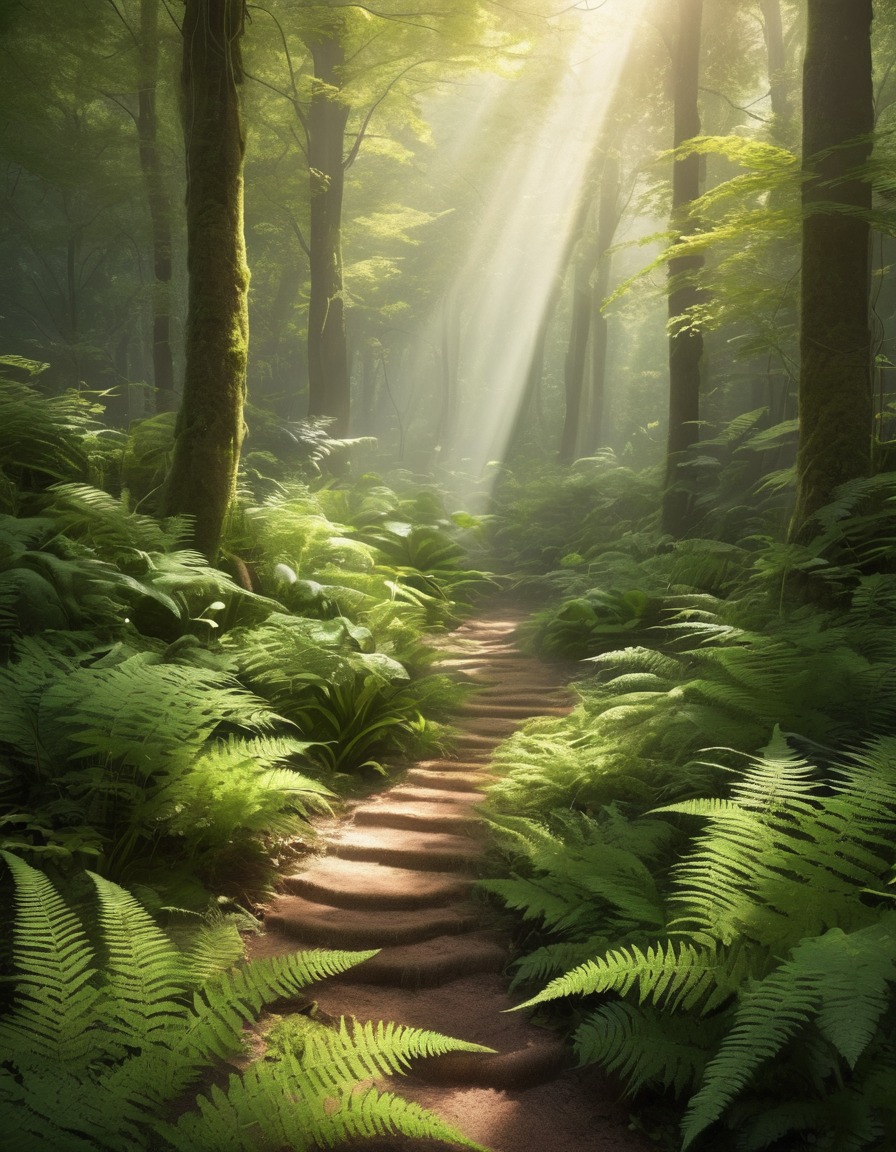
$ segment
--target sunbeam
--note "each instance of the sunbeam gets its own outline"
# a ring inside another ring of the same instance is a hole
[[[503,458],[523,393],[539,327],[557,278],[562,273],[567,246],[580,204],[582,191],[642,5],[619,0],[609,0],[597,11],[568,13],[563,29],[557,32],[558,69],[554,88],[541,109],[532,109],[528,132],[506,158],[499,178],[488,194],[479,225],[470,242],[467,258],[456,278],[453,293],[464,302],[469,318],[463,331],[459,368],[464,396],[461,423],[452,454],[453,461],[478,478],[491,460]],[[574,15],[576,28],[568,23]]]

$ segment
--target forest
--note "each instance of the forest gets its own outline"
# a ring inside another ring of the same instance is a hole
[[[0,0],[0,910],[0,1116],[21,1152],[283,1152],[287,1149],[532,1152],[891,1152],[896,1132],[896,4],[867,0]],[[468,1029],[451,1016],[473,992],[485,997]]]

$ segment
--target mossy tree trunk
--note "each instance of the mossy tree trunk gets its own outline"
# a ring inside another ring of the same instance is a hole
[[[242,72],[240,42],[244,30],[245,0],[186,0],[183,28],[182,96],[187,163],[187,229],[189,285],[183,396],[177,422],[174,453],[163,502],[164,514],[187,514],[194,519],[193,544],[213,561],[218,551],[225,518],[234,493],[242,437],[248,342],[248,275],[243,228],[243,174],[244,140],[239,95]]]
[[[340,29],[322,31],[307,41],[314,65],[314,78],[307,123],[310,182],[310,215],[309,238],[310,288],[308,323],[309,415],[333,417],[333,434],[344,437],[348,430],[350,411],[350,381],[346,339],[341,231],[345,173],[344,142],[350,108],[342,97],[345,51]]]
[[[153,333],[152,337],[153,375],[157,411],[169,411],[175,408],[174,374],[170,335],[170,290],[172,274],[172,253],[170,203],[159,155],[156,98],[159,53],[158,0],[140,0],[140,46],[137,125],[140,163],[146,191],[151,227],[154,277],[152,299]]]
[[[798,486],[793,532],[797,537],[807,532],[810,517],[829,500],[838,484],[870,474],[873,412],[870,307],[870,231],[871,185],[861,171],[869,156],[874,118],[871,44],[872,0],[809,0],[803,87],[803,155],[804,159],[800,347]]]
[[[668,270],[669,360],[670,393],[666,472],[662,512],[662,527],[665,532],[677,537],[685,535],[691,526],[692,503],[685,484],[686,474],[683,468],[688,452],[699,439],[698,429],[703,338],[701,332],[689,324],[689,311],[700,301],[695,279],[703,264],[702,256],[695,254],[670,259]],[[678,0],[678,33],[672,69],[674,100],[674,147],[678,147],[701,132],[698,101],[703,0]],[[690,207],[700,194],[700,158],[697,154],[674,160],[672,176],[672,231],[683,238],[695,231]]]

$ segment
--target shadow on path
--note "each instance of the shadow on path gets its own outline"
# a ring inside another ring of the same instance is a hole
[[[267,911],[264,934],[249,947],[255,956],[311,947],[382,949],[374,958],[314,988],[314,998],[325,1014],[369,1020],[392,1020],[490,1046],[496,1054],[454,1052],[424,1061],[392,1089],[430,1109],[493,1152],[646,1152],[654,1146],[628,1129],[626,1107],[617,1103],[615,1090],[597,1075],[572,1072],[568,1054],[551,1033],[531,1024],[524,1013],[506,1013],[515,1002],[504,989],[509,942],[489,921],[489,908],[469,898],[485,843],[484,827],[476,812],[493,748],[529,716],[567,713],[573,702],[559,671],[519,652],[511,637],[525,613],[509,610],[468,621],[450,636],[440,668],[457,672],[481,689],[459,712],[456,757],[418,762],[399,783],[357,803],[344,819],[322,834],[327,855],[311,858],[299,873],[281,878],[281,892]],[[357,1146],[385,1152],[429,1152],[448,1147],[438,1142],[391,1137]]]

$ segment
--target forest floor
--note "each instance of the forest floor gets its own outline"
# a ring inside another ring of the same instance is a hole
[[[266,911],[264,932],[250,942],[250,956],[273,955],[310,947],[381,949],[375,957],[312,990],[319,1011],[329,1017],[395,1021],[495,1048],[495,1054],[455,1052],[423,1061],[389,1089],[424,1106],[492,1152],[646,1152],[656,1146],[629,1128],[628,1112],[616,1088],[596,1073],[572,1071],[568,1053],[551,1032],[509,1009],[524,998],[506,993],[509,941],[499,913],[470,895],[485,849],[484,825],[476,810],[493,748],[528,716],[568,712],[572,702],[560,670],[519,652],[512,634],[525,613],[507,609],[466,622],[448,638],[439,667],[453,670],[479,689],[460,710],[454,758],[420,761],[382,792],[353,803],[340,818],[320,828],[322,853],[307,857],[295,874],[282,876],[279,895]],[[386,1137],[362,1146],[380,1152],[435,1152],[448,1146],[437,1141]]]

